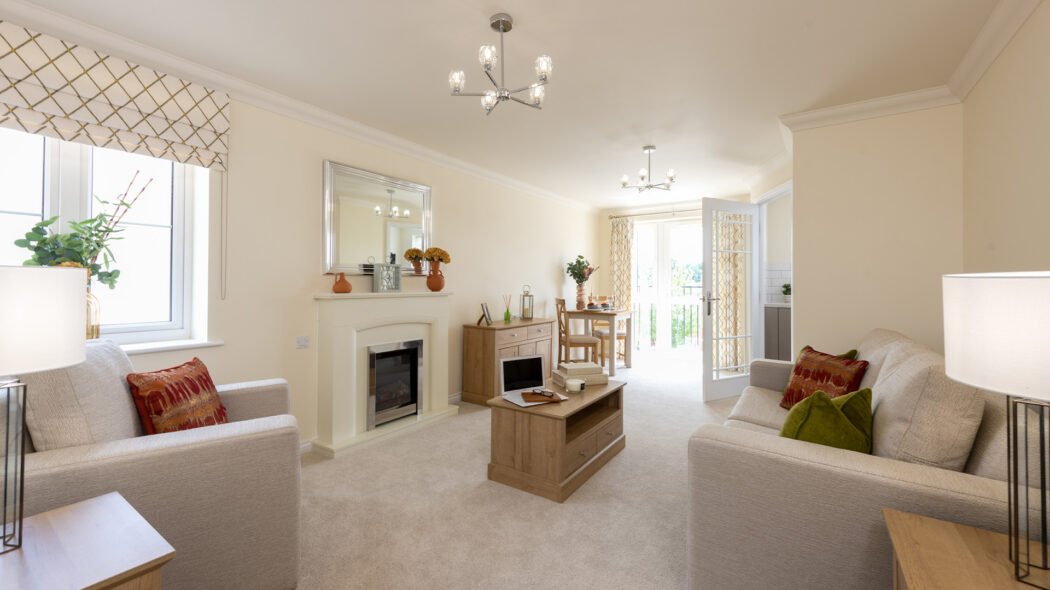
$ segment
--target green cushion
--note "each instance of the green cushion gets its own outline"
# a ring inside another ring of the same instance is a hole
[[[840,358],[851,360],[856,360],[859,354],[857,349],[852,349],[844,353],[837,355]],[[808,348],[813,348],[807,345],[803,347],[800,351],[799,355],[796,355],[796,358],[801,355],[801,352]]]
[[[824,391],[818,391],[793,406],[784,422],[780,435],[788,438],[870,454],[872,446],[872,411],[871,404],[872,394],[870,389],[864,389],[831,399]]]

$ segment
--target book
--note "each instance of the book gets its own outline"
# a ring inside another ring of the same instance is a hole
[[[565,362],[559,364],[559,370],[563,371],[565,375],[576,377],[584,375],[589,375],[602,374],[603,370],[601,366],[592,362]]]
[[[567,379],[580,379],[587,385],[602,385],[607,384],[609,380],[608,375],[604,373],[584,375],[569,375],[560,369],[552,371],[552,379],[555,384],[564,388]]]

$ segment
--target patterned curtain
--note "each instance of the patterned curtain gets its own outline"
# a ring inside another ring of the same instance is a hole
[[[618,218],[612,220],[611,243],[611,255],[612,297],[617,308],[632,310],[632,273],[634,222],[632,218]],[[616,330],[626,330],[625,320],[619,320]]]
[[[748,274],[750,269],[753,222],[751,215],[717,212],[712,224],[713,236],[713,254],[715,258],[714,295],[718,299],[715,303],[714,348],[715,370],[720,373],[737,373],[746,372],[750,357],[750,299],[748,291]]]
[[[143,154],[220,170],[226,170],[229,132],[229,99],[224,93],[4,21],[0,21],[0,126],[79,143]]]

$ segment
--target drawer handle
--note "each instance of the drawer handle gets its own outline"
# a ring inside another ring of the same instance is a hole
[[[510,334],[511,337],[516,337],[517,335],[517,333],[515,332],[513,332],[511,333]]]
[[[581,451],[580,450],[579,455],[585,457],[587,456],[587,453],[583,451]]]
[[[607,435],[613,435],[613,433],[614,432],[606,430],[605,433]]]

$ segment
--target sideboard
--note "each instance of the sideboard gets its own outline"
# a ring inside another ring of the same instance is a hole
[[[507,324],[498,320],[489,325],[464,324],[463,351],[463,381],[461,397],[463,401],[484,405],[489,400],[500,395],[499,359],[538,354],[543,357],[544,371],[547,378],[551,376],[551,361],[554,326],[554,319],[536,318],[528,321],[516,319]]]

